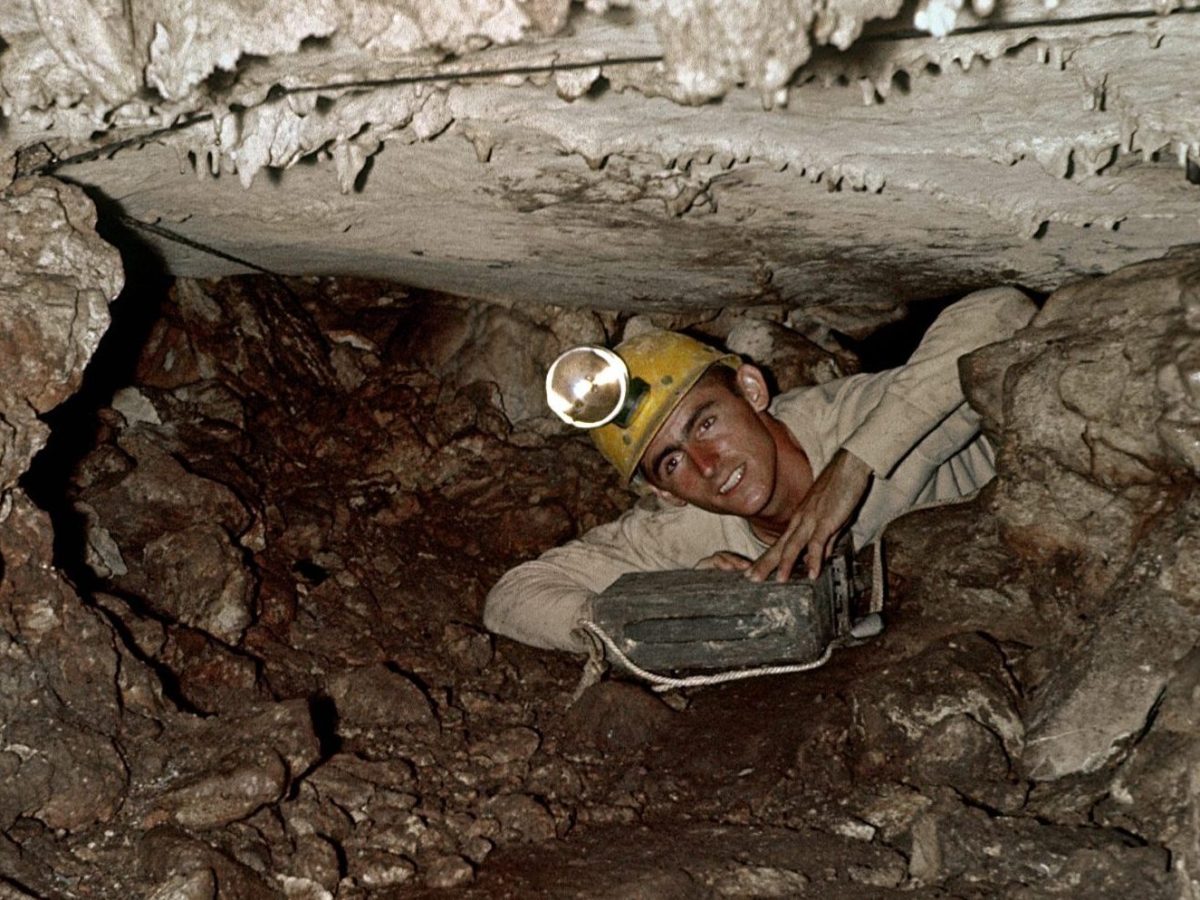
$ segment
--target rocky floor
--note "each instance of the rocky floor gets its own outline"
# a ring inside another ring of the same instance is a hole
[[[585,442],[559,432],[523,406],[553,336],[589,338],[614,324],[598,316],[516,313],[357,281],[249,279],[174,283],[160,313],[148,315],[131,380],[100,410],[72,407],[26,487],[48,513],[27,502],[6,510],[0,588],[5,610],[9,718],[0,760],[0,897],[308,898],[381,896],[554,897],[1193,897],[1195,787],[1188,772],[1200,749],[1192,692],[1200,676],[1195,640],[1195,481],[1116,438],[1118,422],[1089,445],[1116,447],[1150,475],[1108,464],[1108,523],[1077,546],[1014,525],[1018,482],[1003,479],[971,505],[906,518],[889,531],[890,627],[880,640],[838,653],[823,670],[660,697],[620,679],[601,682],[572,703],[579,662],[493,638],[478,626],[485,591],[508,566],[612,516],[630,501]],[[1051,470],[1045,425],[1015,430],[1012,412],[991,417],[1010,467],[1042,465],[1050,484],[1073,470]],[[1152,653],[1156,631],[1119,621],[1138,594],[1137,614],[1171,630],[1170,652]],[[1096,723],[1096,744],[1055,745],[1060,733]],[[1000,363],[982,360],[973,375],[982,406]],[[1152,654],[1150,662],[1108,650],[1117,637]],[[1023,373],[1049,364],[1028,340]]]

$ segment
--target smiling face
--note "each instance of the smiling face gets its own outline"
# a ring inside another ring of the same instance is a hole
[[[766,411],[770,396],[760,370],[745,364],[735,371],[713,368],[688,392],[651,442],[642,459],[641,470],[651,485],[660,493],[713,512],[736,515],[751,519],[775,514],[772,508],[778,501],[777,470],[779,461],[778,426]]]

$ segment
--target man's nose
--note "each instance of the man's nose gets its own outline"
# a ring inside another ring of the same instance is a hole
[[[711,477],[716,471],[719,455],[715,448],[706,445],[701,442],[688,447],[688,452],[694,466],[705,477]]]

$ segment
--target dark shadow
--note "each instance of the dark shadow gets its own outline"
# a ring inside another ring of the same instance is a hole
[[[330,697],[323,695],[311,695],[308,701],[314,732],[318,740],[321,760],[329,759],[341,749],[342,742],[338,734],[339,717],[335,703]]]
[[[946,307],[961,299],[973,290],[1012,282],[1017,273],[1001,272],[992,283],[938,297],[926,299],[910,304],[903,318],[883,326],[864,338],[856,339],[838,332],[833,333],[839,342],[858,356],[865,372],[881,371],[903,365],[909,358],[930,326]],[[1016,284],[1040,307],[1044,301],[1045,295]]]
[[[367,157],[361,169],[354,180],[353,189],[354,193],[362,193],[366,186],[369,175],[375,164],[375,157],[379,150]],[[379,149],[383,149],[381,144]]]
[[[587,99],[594,100],[604,96],[611,88],[611,83],[608,78],[601,75],[593,82],[584,95]]]
[[[93,604],[93,608],[106,619],[120,639],[127,652],[152,671],[159,681],[163,696],[181,711],[206,719],[210,714],[196,706],[186,697],[177,674],[160,660],[144,652],[121,616],[107,608]],[[162,618],[148,616],[140,598],[127,593],[109,590],[108,594],[125,602],[142,618],[154,618],[162,623]],[[99,579],[88,569],[88,576],[93,583],[98,583]]]

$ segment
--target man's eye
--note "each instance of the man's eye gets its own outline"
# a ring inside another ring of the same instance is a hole
[[[715,415],[710,415],[703,420],[700,425],[699,430],[702,433],[710,429],[715,422]]]
[[[664,474],[668,476],[672,475],[678,466],[678,456],[671,456],[664,462],[663,467]]]

